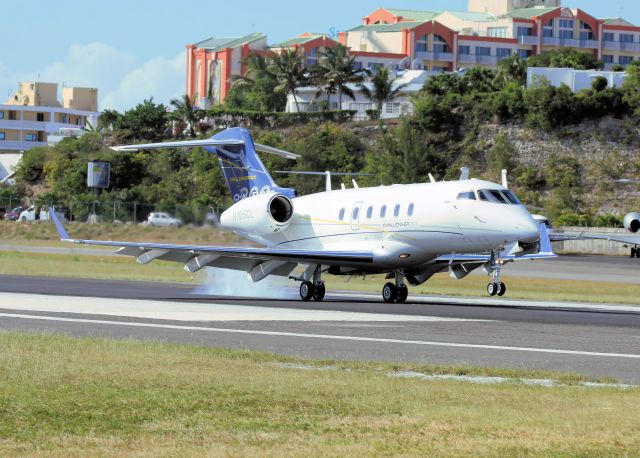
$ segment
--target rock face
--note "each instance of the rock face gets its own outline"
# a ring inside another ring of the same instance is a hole
[[[640,210],[640,185],[632,183],[619,183],[615,181],[623,178],[640,180],[640,131],[637,121],[630,118],[618,119],[608,117],[598,121],[591,121],[549,132],[529,129],[521,125],[508,125],[488,124],[483,126],[478,134],[478,144],[480,149],[486,152],[493,146],[497,137],[502,134],[506,136],[516,152],[515,162],[520,166],[525,165],[543,169],[550,157],[562,162],[564,158],[576,158],[580,164],[580,182],[585,192],[584,199],[594,213],[603,214],[613,213],[622,216],[631,210]]]

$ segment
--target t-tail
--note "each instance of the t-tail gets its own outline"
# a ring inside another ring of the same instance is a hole
[[[294,198],[297,190],[290,188],[281,188],[275,182],[256,152],[259,151],[274,154],[290,159],[297,159],[298,155],[272,147],[254,143],[252,136],[247,129],[236,127],[227,129],[213,136],[209,139],[120,146],[111,148],[117,151],[135,151],[144,149],[183,148],[201,147],[218,157],[224,175],[234,202],[236,202],[253,195],[275,192],[283,194],[290,198]]]
[[[257,153],[255,144],[249,131],[243,128],[230,128],[213,136],[211,140],[241,140],[241,143],[234,145],[228,145],[205,147],[208,151],[217,155],[222,170],[234,201],[235,202],[254,195],[273,192],[284,194],[291,198],[295,197],[296,193],[294,189],[279,187],[275,182]]]

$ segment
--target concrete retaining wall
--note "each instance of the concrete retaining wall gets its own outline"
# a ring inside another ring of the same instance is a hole
[[[575,241],[555,242],[553,245],[554,251],[565,251],[577,253],[592,254],[619,255],[629,256],[630,252],[630,246],[624,247],[623,243],[613,242],[602,240],[577,240]],[[623,236],[631,236],[635,235],[625,229],[607,228],[593,228],[571,227],[557,227],[555,231],[562,231],[572,233],[579,233],[584,231],[586,233],[611,234],[615,234]],[[640,241],[640,234],[636,234],[638,238]]]

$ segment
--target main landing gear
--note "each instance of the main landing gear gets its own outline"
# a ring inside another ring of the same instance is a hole
[[[503,263],[501,258],[496,258],[495,253],[496,252],[492,252],[490,260],[491,264],[490,268],[492,273],[492,280],[487,286],[487,293],[491,296],[498,296],[502,297],[506,292],[506,285],[500,281],[500,271]]]
[[[639,247],[636,246],[631,248],[631,252],[630,257],[633,258],[640,258],[640,247]]]
[[[321,278],[321,267],[319,264],[313,272],[312,281],[303,280],[299,288],[300,296],[303,301],[309,301],[312,299],[319,302],[324,299],[326,290],[325,285]],[[297,279],[298,278],[290,277],[291,278]]]
[[[387,303],[392,303],[394,302],[403,303],[407,300],[408,294],[408,289],[404,281],[404,273],[401,271],[395,271],[395,284],[390,282],[386,283],[383,288],[382,293],[383,300]]]

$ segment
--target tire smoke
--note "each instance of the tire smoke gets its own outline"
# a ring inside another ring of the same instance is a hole
[[[260,282],[254,283],[246,272],[227,269],[207,267],[203,284],[194,290],[193,294],[204,295],[253,298],[262,298],[296,300],[299,298],[297,284],[293,281],[285,277],[273,276],[269,276]]]

